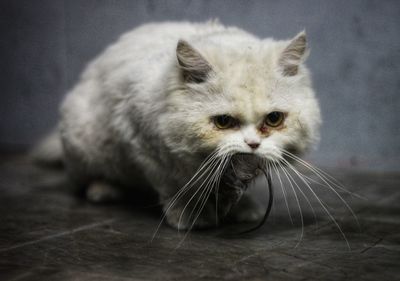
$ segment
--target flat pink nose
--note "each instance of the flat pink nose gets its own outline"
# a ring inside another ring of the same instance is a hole
[[[259,147],[260,145],[260,143],[259,142],[251,141],[245,141],[248,146],[253,149],[255,149]]]

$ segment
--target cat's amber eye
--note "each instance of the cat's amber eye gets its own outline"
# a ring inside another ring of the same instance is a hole
[[[284,113],[277,111],[275,111],[268,114],[265,119],[265,124],[270,127],[277,127],[283,123],[284,119]]]
[[[233,117],[225,114],[223,115],[214,116],[212,119],[215,125],[218,129],[227,129],[232,128],[238,126],[238,120]]]

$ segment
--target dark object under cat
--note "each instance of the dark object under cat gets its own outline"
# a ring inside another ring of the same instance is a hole
[[[238,203],[249,186],[261,172],[264,174],[267,180],[268,186],[268,205],[265,214],[260,222],[254,227],[240,233],[247,233],[257,229],[263,225],[269,216],[273,202],[273,191],[271,178],[264,161],[258,157],[251,154],[236,154],[231,158],[230,162],[225,170],[222,178],[220,187],[217,192],[218,199],[218,216],[223,218],[228,215],[229,211]]]

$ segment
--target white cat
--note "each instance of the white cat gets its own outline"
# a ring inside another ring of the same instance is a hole
[[[313,91],[308,70],[303,63],[307,54],[306,36],[303,31],[289,41],[277,41],[270,39],[261,39],[236,27],[226,27],[216,22],[195,24],[186,22],[178,23],[168,22],[143,25],[124,35],[87,66],[76,86],[68,93],[61,107],[60,133],[63,147],[63,157],[70,176],[76,183],[87,186],[89,199],[97,200],[101,190],[113,190],[113,185],[122,185],[134,188],[149,185],[158,192],[169,224],[177,228],[206,227],[219,222],[226,214],[239,221],[250,221],[262,218],[262,209],[245,194],[234,209],[218,213],[218,200],[209,199],[214,195],[231,193],[226,187],[224,193],[216,190],[225,168],[232,164],[232,155],[251,155],[245,162],[250,163],[262,159],[268,163],[280,161],[287,152],[301,153],[317,140],[320,121],[319,107]],[[239,175],[244,166],[233,167],[235,175]],[[48,147],[47,155],[57,154]],[[254,164],[254,171],[259,164]]]

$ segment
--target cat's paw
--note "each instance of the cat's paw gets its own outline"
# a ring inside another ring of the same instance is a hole
[[[95,203],[106,203],[113,202],[117,201],[121,199],[121,193],[119,189],[107,183],[100,181],[93,181],[88,187],[86,191],[86,197],[90,202]]]
[[[263,217],[265,211],[260,204],[254,201],[250,196],[246,195],[244,195],[241,199],[236,206],[234,206],[230,212],[228,214],[227,218],[230,220],[237,222],[243,223],[260,221]]]
[[[215,227],[218,225],[218,221],[217,221],[215,213],[215,209],[211,204],[207,203],[201,213],[198,215],[196,211],[192,212],[192,210],[187,207],[184,211],[184,207],[177,206],[166,211],[166,220],[169,225],[179,230],[204,229]]]

